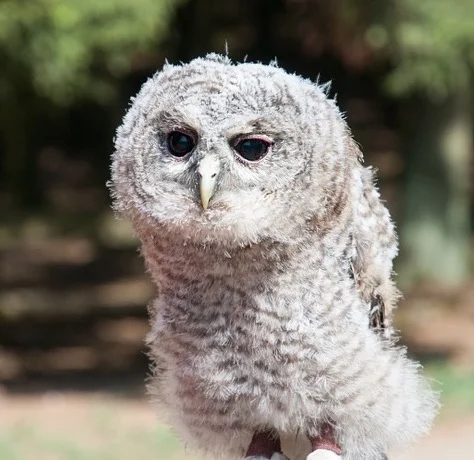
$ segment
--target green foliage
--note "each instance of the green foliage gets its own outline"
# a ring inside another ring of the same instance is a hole
[[[102,420],[94,420],[94,413],[85,411],[85,415],[78,414],[79,422],[73,426],[57,427],[47,417],[27,423],[10,423],[0,431],[0,460],[21,460],[39,458],[70,460],[127,460],[136,458],[143,460],[182,460],[188,457],[184,451],[182,444],[167,428],[154,424],[148,427],[138,424],[132,417],[130,422],[123,415],[127,408],[118,406],[110,409],[110,419],[104,427]],[[201,459],[196,454],[192,458]],[[87,405],[78,409],[87,409]]]
[[[466,89],[470,82],[474,60],[474,2],[470,0],[400,0],[393,3],[391,14],[386,17],[387,27],[390,31],[395,68],[388,80],[388,87],[394,94],[399,95],[421,90],[433,99],[442,99],[450,93]]]
[[[328,42],[331,49],[347,65],[361,68],[378,62],[389,63],[392,68],[386,79],[386,87],[394,96],[402,96],[411,93],[420,93],[434,100],[440,101],[453,93],[466,90],[470,85],[474,63],[474,2],[470,0],[378,0],[367,2],[356,0],[336,0],[314,3],[307,0],[306,4],[315,4],[312,20],[316,27],[325,31],[324,39]],[[330,26],[325,29],[325,25],[318,23],[318,17],[329,18]]]
[[[463,413],[474,413],[474,393],[472,389],[474,386],[474,369],[457,369],[445,361],[432,361],[425,364],[425,373],[433,380],[432,384],[435,389],[441,392],[441,401],[443,408],[443,412],[456,414]]]
[[[0,0],[0,58],[4,69],[0,78],[0,101],[11,97],[11,91],[19,91],[19,83],[32,86],[32,91],[61,105],[66,105],[78,97],[89,96],[99,100],[107,100],[113,93],[110,77],[119,77],[128,71],[138,54],[150,50],[155,41],[165,34],[172,9],[179,0],[84,0],[67,2],[60,0]]]

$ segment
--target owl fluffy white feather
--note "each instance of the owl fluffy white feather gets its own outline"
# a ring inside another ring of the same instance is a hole
[[[344,460],[380,460],[391,448],[410,441],[429,430],[438,401],[419,368],[394,341],[390,315],[399,295],[392,280],[392,261],[397,253],[397,242],[390,216],[380,199],[371,169],[363,167],[361,153],[334,101],[327,97],[327,88],[268,64],[233,63],[226,57],[212,54],[183,65],[167,65],[144,84],[117,131],[112,169],[112,193],[116,209],[130,218],[141,243],[146,264],[159,292],[150,306],[151,328],[148,339],[154,370],[148,386],[161,414],[167,412],[171,424],[187,443],[222,458],[243,458],[255,433],[267,431],[282,439],[285,452],[293,458],[305,458],[311,451],[308,440],[318,436],[324,424],[331,426]],[[293,444],[299,452],[290,453]]]

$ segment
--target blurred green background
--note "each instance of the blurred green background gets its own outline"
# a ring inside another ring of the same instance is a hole
[[[332,90],[365,154],[366,163],[377,167],[381,191],[396,221],[401,241],[401,254],[396,263],[398,281],[406,295],[397,313],[397,323],[412,354],[421,360],[443,394],[444,407],[433,434],[412,451],[393,458],[410,459],[470,457],[474,444],[468,434],[474,432],[474,284],[473,203],[474,2],[470,0],[233,0],[69,0],[0,0],[0,460],[59,459],[179,459],[190,456],[172,434],[158,423],[143,394],[148,365],[142,341],[147,330],[145,306],[153,293],[128,224],[113,217],[106,187],[114,133],[130,100],[144,81],[165,63],[185,61],[209,52],[228,52],[231,58],[268,62],[276,58],[280,66],[315,80],[332,81]]]

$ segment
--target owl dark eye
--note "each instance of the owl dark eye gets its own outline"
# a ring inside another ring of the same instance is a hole
[[[193,138],[189,135],[179,131],[173,131],[168,134],[168,138],[167,140],[169,152],[174,156],[180,158],[184,157],[193,150],[195,146],[195,142]]]
[[[239,155],[246,160],[252,162],[257,161],[263,158],[268,152],[272,143],[264,139],[256,138],[248,138],[241,140],[236,144],[234,148]]]

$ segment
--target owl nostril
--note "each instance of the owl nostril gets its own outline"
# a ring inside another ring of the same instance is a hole
[[[197,171],[197,175],[200,180],[203,176],[203,174],[199,171]],[[217,172],[214,173],[209,176],[209,177],[213,179],[217,176]]]

